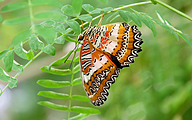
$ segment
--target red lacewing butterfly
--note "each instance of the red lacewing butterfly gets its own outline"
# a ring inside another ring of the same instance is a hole
[[[98,106],[102,105],[107,99],[108,91],[110,87],[115,81],[119,74],[121,69],[125,67],[129,67],[130,64],[134,62],[134,58],[138,56],[137,53],[142,51],[140,44],[144,43],[140,37],[142,33],[138,30],[136,24],[131,26],[126,23],[115,23],[111,24],[96,27],[98,26],[91,27],[89,26],[83,33],[79,35],[78,40],[83,42],[80,51],[80,59],[81,75],[83,86],[88,97],[94,106]]]

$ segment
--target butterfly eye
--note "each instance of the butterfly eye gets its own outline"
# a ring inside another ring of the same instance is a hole
[[[81,33],[78,37],[78,41],[82,41],[84,37]]]

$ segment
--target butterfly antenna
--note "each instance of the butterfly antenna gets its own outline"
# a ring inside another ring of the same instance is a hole
[[[83,31],[84,30],[83,21],[81,19],[82,26]]]
[[[98,26],[101,26],[104,15],[104,10],[101,17],[101,18],[98,24]]]
[[[89,27],[90,29],[91,25],[92,22],[89,23]]]

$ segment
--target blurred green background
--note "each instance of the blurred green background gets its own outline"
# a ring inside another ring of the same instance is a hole
[[[120,74],[116,81],[117,82],[110,87],[108,99],[103,106],[98,107],[94,107],[91,103],[72,101],[72,105],[78,105],[92,107],[100,110],[102,114],[96,115],[91,115],[84,120],[164,120],[192,120],[192,49],[182,38],[178,41],[174,36],[160,26],[156,25],[157,35],[155,38],[150,30],[144,25],[139,29],[142,33],[142,38],[144,42],[142,46],[143,51],[139,53],[139,57],[135,58],[135,63],[128,68],[122,69]],[[73,45],[66,43],[63,45],[54,45],[57,51],[56,56],[51,56],[44,54],[42,55],[29,66],[18,78],[19,80],[17,88],[11,89],[7,89],[0,98],[0,120],[59,120],[67,118],[67,112],[54,110],[37,105],[37,101],[48,100],[54,102],[54,103],[68,105],[68,100],[51,100],[37,95],[38,91],[43,90],[51,90],[42,87],[36,84],[38,79],[70,80],[70,76],[65,77],[52,75],[44,73],[39,70],[42,66],[48,65],[55,60],[63,56],[71,49]],[[159,5],[148,4],[148,5],[134,7],[135,10],[146,13],[157,19],[158,19],[155,10],[158,10],[163,16],[166,19],[176,28],[189,35],[189,40],[192,41],[192,37],[191,33],[192,27],[192,22]],[[0,23],[0,51],[7,49],[12,43],[13,38],[22,31],[30,28],[30,22],[26,22],[21,24],[11,26]],[[109,0],[107,4],[103,3],[98,0],[92,1],[88,0],[84,0],[82,4],[90,4],[96,8],[112,7],[116,8],[122,5],[126,5],[137,2],[141,2],[141,0]],[[192,17],[192,0],[163,0],[168,4]],[[20,15],[29,15],[28,7],[26,9],[9,12],[1,13],[4,20],[14,18]],[[34,13],[40,11],[61,11],[57,8],[47,6],[42,7],[33,7]],[[86,95],[81,84],[73,88],[73,94]],[[0,9],[4,6],[9,3],[20,1],[27,1],[25,0],[7,0],[0,2]],[[60,89],[52,89],[52,90],[63,93],[69,93],[69,88],[64,88]],[[62,5],[71,4],[71,0],[58,0]],[[26,64],[26,61],[16,56],[15,59],[21,64]],[[3,89],[6,84],[5,82],[0,81],[0,88]],[[106,15],[102,24],[109,24],[106,20],[109,15]],[[122,22],[121,17],[112,22]],[[4,66],[1,59],[0,66],[4,68]],[[97,24],[98,21],[94,21],[92,25]],[[16,72],[11,72],[10,74],[14,76]],[[41,22],[40,20],[34,22],[37,24]],[[76,77],[81,76],[77,72]],[[72,112],[72,116],[77,114]],[[24,47],[27,49],[27,45]]]

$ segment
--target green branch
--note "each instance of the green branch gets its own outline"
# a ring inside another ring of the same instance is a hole
[[[30,16],[31,26],[35,25],[34,24],[34,18],[33,13],[31,0],[28,0],[29,10],[29,14]],[[32,33],[36,32],[35,31],[34,27],[33,26],[32,28]]]
[[[69,105],[68,110],[69,108],[68,115],[68,120],[70,119],[71,105],[72,91],[73,85],[72,84],[74,77],[74,64],[76,64],[72,61],[71,73],[71,77],[70,88],[69,101]],[[77,49],[75,49],[74,54],[73,58],[75,58],[76,53]],[[77,47],[77,43],[75,43],[75,48]]]
[[[149,4],[153,4],[152,3],[151,1],[147,1],[145,2],[141,2],[132,4],[126,5],[122,7],[115,8],[115,9],[104,14],[105,15],[118,11],[124,9],[137,6]],[[103,14],[99,15],[92,19],[92,21],[93,21],[101,17],[102,15]],[[85,25],[89,23],[90,22],[85,22],[83,25]],[[81,28],[83,26],[81,25],[80,25]]]
[[[44,52],[42,51],[40,51],[37,55],[32,58],[22,69],[24,70],[28,65],[40,55]],[[0,94],[2,94],[8,87],[8,83],[1,92]],[[16,78],[20,73],[19,72],[12,78],[16,79]]]
[[[192,21],[192,17],[191,17],[180,11],[176,9],[161,1],[157,0],[153,0],[151,1],[155,4],[157,4],[157,3],[167,8],[180,15],[186,18],[191,21]]]

